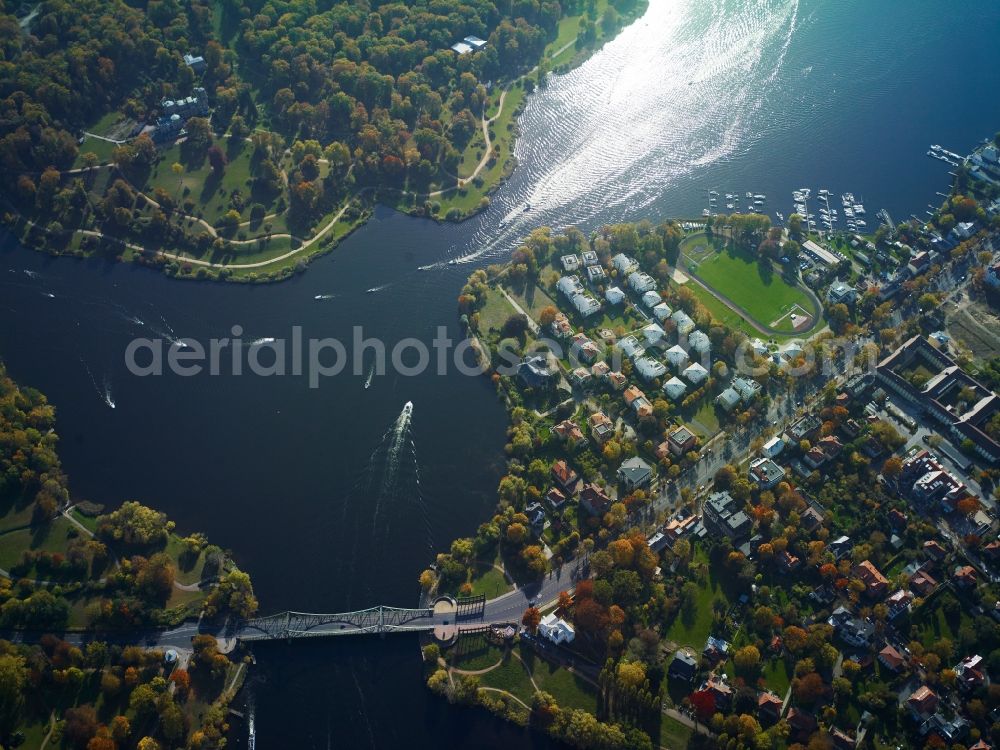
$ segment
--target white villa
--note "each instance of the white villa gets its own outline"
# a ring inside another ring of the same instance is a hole
[[[643,379],[650,380],[661,376],[666,373],[666,368],[664,364],[648,356],[642,356],[635,360],[634,365],[635,369]]]
[[[612,265],[623,275],[630,273],[638,268],[638,262],[623,253],[620,253],[612,258]]]
[[[693,330],[688,336],[688,344],[689,348],[700,354],[706,354],[710,349],[711,343],[708,335],[699,330]]]
[[[616,347],[628,357],[632,358],[640,356],[646,352],[644,348],[634,336],[628,336],[618,341]]]
[[[682,310],[678,309],[672,313],[671,318],[675,323],[678,335],[686,335],[696,328],[694,321]]]
[[[665,331],[658,325],[654,323],[651,323],[643,329],[643,334],[648,344],[653,345],[659,343],[666,335]]]
[[[652,311],[658,321],[662,322],[671,317],[672,311],[670,307],[664,302],[661,302],[655,306]]]
[[[708,370],[699,363],[695,362],[688,366],[682,373],[685,379],[695,385],[699,385],[707,380],[709,376]]]
[[[666,351],[665,356],[668,362],[673,366],[678,369],[682,368],[687,363],[689,358],[687,353],[680,345],[675,345]]]
[[[561,257],[561,262],[563,267],[566,272],[572,272],[578,269],[580,265],[580,261],[578,256],[574,254],[568,254]]]
[[[623,303],[626,297],[624,292],[618,286],[611,286],[605,292],[605,297],[609,304],[616,305]]]
[[[652,308],[659,304],[662,299],[659,292],[654,290],[643,292],[642,301],[645,306],[649,308]]]
[[[679,399],[686,393],[687,385],[681,380],[675,376],[669,379],[663,386],[662,389],[669,399],[675,401]]]
[[[628,275],[628,284],[638,293],[642,293],[656,289],[656,283],[654,279],[646,273],[639,271],[635,271]]]
[[[575,630],[572,625],[561,618],[558,618],[554,612],[546,615],[540,621],[538,630],[539,634],[556,644],[571,643],[575,638]]]

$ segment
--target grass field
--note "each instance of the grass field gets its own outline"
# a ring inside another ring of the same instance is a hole
[[[689,646],[700,652],[712,631],[714,620],[713,602],[720,599],[728,607],[730,602],[718,578],[711,571],[704,583],[699,583],[695,606],[690,613],[681,612],[675,618],[666,632],[666,636],[676,643]],[[707,557],[702,549],[698,549],[693,562],[700,563],[707,563]]]
[[[494,329],[499,330],[507,319],[516,312],[504,296],[497,289],[490,289],[487,295],[487,301],[479,313],[479,328],[481,333],[487,334]]]
[[[682,251],[691,261],[691,270],[712,289],[746,311],[761,326],[770,326],[796,305],[807,311],[811,310],[810,300],[802,290],[788,284],[768,264],[759,264],[756,259],[748,254],[729,247],[721,249],[717,245],[714,252],[708,252],[709,246],[704,235],[693,235],[682,242]],[[724,316],[732,316],[734,312],[722,305],[722,309],[706,304],[712,313],[725,322]],[[793,333],[791,325],[786,319],[773,327]],[[688,285],[694,291],[695,284]]]
[[[77,531],[68,520],[60,516],[47,525],[36,528],[13,531],[0,537],[0,568],[9,569],[20,562],[23,553],[29,550],[43,549],[49,552],[65,554]]]
[[[488,687],[492,687],[509,692],[527,704],[531,705],[531,699],[535,691],[532,685],[524,665],[510,653],[507,656],[497,668],[480,675],[480,685]]]
[[[576,708],[594,712],[597,706],[597,695],[596,688],[589,682],[565,669],[549,663],[536,657],[532,666],[532,674],[536,683],[541,690],[551,693],[561,708]]]
[[[660,746],[672,750],[682,750],[687,747],[690,739],[694,733],[692,729],[682,724],[672,717],[665,715],[661,717],[660,732]]]

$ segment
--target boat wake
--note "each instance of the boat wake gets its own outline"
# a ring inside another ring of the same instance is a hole
[[[321,301],[331,300],[335,298],[335,294],[318,294],[314,296],[314,300]]]
[[[372,294],[373,293],[377,293],[384,290],[390,286],[392,282],[373,287],[366,290],[366,293]]]
[[[117,407],[113,395],[110,378],[106,375],[102,378],[101,386],[98,384],[92,372],[82,356],[79,358],[97,394],[106,405],[113,410]]]
[[[250,342],[250,346],[261,346],[261,345],[275,342],[275,337],[262,337],[253,340]]]

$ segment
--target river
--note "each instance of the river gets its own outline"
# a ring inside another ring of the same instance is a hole
[[[263,610],[336,611],[379,604],[410,606],[417,600],[417,574],[453,537],[472,533],[490,511],[503,465],[505,417],[488,381],[458,374],[376,375],[365,390],[366,371],[328,379],[312,390],[305,377],[193,376],[134,377],[124,368],[123,351],[137,335],[208,340],[241,325],[245,342],[286,337],[298,325],[306,336],[351,339],[354,324],[391,345],[409,336],[429,342],[441,325],[457,339],[455,297],[471,269],[503,258],[534,225],[596,227],[608,222],[700,214],[708,191],[767,194],[767,213],[792,211],[791,190],[805,186],[864,196],[870,222],[883,206],[897,219],[922,212],[948,185],[947,166],[924,156],[932,142],[963,154],[1000,127],[998,91],[1000,6],[987,0],[943,7],[933,0],[653,0],[647,14],[580,67],[530,97],[517,147],[520,165],[486,213],[460,225],[440,225],[379,209],[370,223],[291,282],[261,287],[177,282],[146,270],[94,261],[52,260],[4,242],[0,251],[0,350],[17,380],[43,390],[58,407],[61,451],[75,496],[113,505],[133,497],[167,511],[182,531],[202,529],[252,574]],[[399,635],[385,639],[261,646],[252,684],[258,748],[512,746],[544,747],[547,742],[474,711],[448,708],[421,688],[415,640]],[[400,418],[409,400],[413,415]]]

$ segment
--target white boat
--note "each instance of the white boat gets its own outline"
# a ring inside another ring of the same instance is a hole
[[[702,216],[708,217],[710,214],[710,210],[707,208],[706,208],[702,210]]]
[[[364,389],[369,389],[375,370],[375,364],[373,363],[370,367],[364,382]]]
[[[745,197],[749,199],[753,197],[753,196],[752,192],[748,191],[745,193]]]
[[[862,219],[857,219],[856,218],[855,223],[858,227],[866,227],[866,222]]]
[[[781,212],[777,211],[775,211],[776,218],[780,221],[783,222],[784,220],[784,216]]]
[[[714,190],[710,190],[709,193],[710,196],[717,196],[719,195],[718,191]]]
[[[726,204],[727,209],[733,210],[732,209],[734,208],[734,204],[731,202]]]
[[[856,215],[863,215],[866,213],[863,205],[859,203],[853,205],[853,210]]]
[[[755,201],[762,201],[766,200],[766,195],[764,194],[755,194],[753,197]]]

